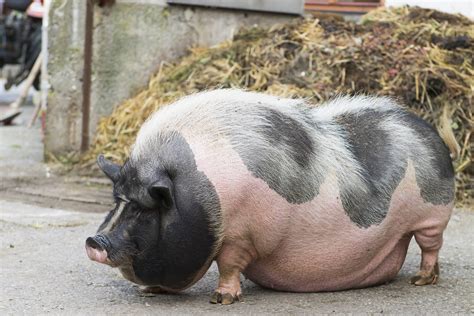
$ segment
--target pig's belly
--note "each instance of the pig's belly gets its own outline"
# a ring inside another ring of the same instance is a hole
[[[411,235],[403,237],[392,236],[393,240],[383,242],[386,244],[375,243],[366,239],[355,241],[350,239],[340,240],[334,240],[330,243],[322,243],[317,241],[319,235],[315,233],[313,243],[297,238],[290,238],[276,251],[272,255],[251,264],[244,273],[252,281],[262,286],[283,291],[308,292],[341,290],[352,288],[358,288],[387,282],[396,276],[404,262]]]

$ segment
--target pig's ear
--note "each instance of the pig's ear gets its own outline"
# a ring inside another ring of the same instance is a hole
[[[103,155],[99,155],[97,159],[97,163],[100,168],[105,174],[108,178],[112,180],[114,183],[118,181],[120,173],[120,166],[106,159]]]
[[[172,189],[173,189],[172,181],[166,176],[163,176],[157,181],[152,184],[148,189],[150,195],[157,203],[162,209],[167,210],[171,209],[174,205],[174,201]]]

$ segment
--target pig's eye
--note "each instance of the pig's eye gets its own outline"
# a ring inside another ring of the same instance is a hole
[[[135,200],[131,200],[130,203],[132,209],[134,209],[142,211],[153,211],[153,209],[148,207],[141,203]]]

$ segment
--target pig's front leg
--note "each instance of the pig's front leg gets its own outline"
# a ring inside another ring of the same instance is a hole
[[[242,294],[240,282],[240,274],[256,257],[256,252],[250,243],[242,242],[224,242],[216,258],[219,272],[219,283],[217,288],[211,297],[210,302],[214,304],[220,303],[224,305],[231,304],[236,301],[242,301]]]

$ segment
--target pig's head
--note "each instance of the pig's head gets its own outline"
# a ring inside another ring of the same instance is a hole
[[[159,287],[173,291],[179,291],[191,285],[203,275],[210,265],[215,249],[216,239],[205,216],[199,212],[199,206],[185,201],[178,203],[175,198],[177,189],[169,173],[162,168],[156,168],[146,177],[141,176],[136,164],[128,161],[121,167],[99,156],[98,165],[114,184],[113,194],[116,206],[108,214],[98,230],[96,236],[87,238],[86,243],[86,252],[90,259],[119,269],[125,278],[140,285]],[[186,216],[186,210],[192,210],[198,217],[194,215]]]

